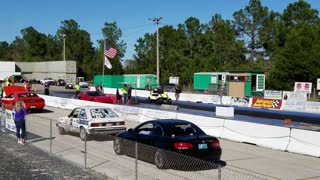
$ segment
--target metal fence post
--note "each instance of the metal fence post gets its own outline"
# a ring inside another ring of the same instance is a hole
[[[136,142],[135,145],[135,180],[138,180],[138,142]]]
[[[85,163],[85,169],[87,169],[87,136],[85,136],[85,149],[84,153],[85,157],[84,159]]]
[[[4,134],[6,131],[6,118],[5,113],[0,110],[0,129]]]
[[[50,155],[52,155],[52,119],[50,119]]]
[[[221,164],[219,162],[218,167],[218,180],[221,180],[221,172],[222,174],[221,169]]]

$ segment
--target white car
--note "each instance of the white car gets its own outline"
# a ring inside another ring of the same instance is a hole
[[[84,140],[88,139],[89,135],[96,134],[116,134],[120,132],[124,132],[126,130],[125,123],[124,119],[118,116],[112,109],[101,106],[84,106],[82,107],[78,107],[74,109],[67,117],[61,117],[56,125],[58,128],[59,134],[64,134],[68,132],[76,132],[80,133],[80,139],[84,141]]]
[[[41,80],[40,79],[40,84],[45,85],[43,84],[48,83],[50,85],[54,85],[55,84],[55,80],[54,80],[51,78],[45,78]]]

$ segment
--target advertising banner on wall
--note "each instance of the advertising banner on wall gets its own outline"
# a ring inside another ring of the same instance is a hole
[[[297,92],[306,92],[310,94],[311,94],[312,88],[312,83],[310,82],[295,82],[294,91]]]
[[[282,91],[270,90],[264,90],[264,98],[269,99],[282,99]]]
[[[283,91],[283,99],[285,99],[284,96],[288,97],[287,98],[286,100],[294,100],[307,101],[307,92],[299,92],[287,91]]]
[[[14,111],[10,110],[7,110],[6,108],[5,112],[6,120],[6,129],[10,130],[11,131],[16,132],[16,127],[12,116],[12,112]]]
[[[276,109],[281,109],[282,104],[282,100],[280,99],[272,99],[256,98],[252,98],[252,103],[251,107],[267,108]]]
[[[248,107],[249,105],[249,98],[234,97],[231,97],[231,101],[230,105],[240,106],[244,107]]]

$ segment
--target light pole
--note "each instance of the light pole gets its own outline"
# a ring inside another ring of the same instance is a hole
[[[149,18],[149,20],[156,23],[157,29],[157,58],[156,56],[157,60],[157,84],[158,86],[160,82],[159,71],[160,71],[159,68],[159,33],[158,31],[159,27],[159,23],[162,19],[162,17],[158,18]]]
[[[65,61],[66,60],[65,55],[65,40],[66,34],[62,34],[63,40],[63,60]]]

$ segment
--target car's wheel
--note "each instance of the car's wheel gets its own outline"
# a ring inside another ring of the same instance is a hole
[[[88,136],[89,137],[84,127],[81,127],[80,130],[80,139],[83,141],[88,140]]]
[[[168,99],[168,104],[172,104],[172,100],[170,99]]]
[[[124,154],[123,151],[123,150],[120,138],[116,137],[115,137],[113,146],[114,150],[117,155],[121,155]]]
[[[164,101],[160,98],[157,99],[157,104],[162,104],[163,102]]]
[[[161,169],[165,169],[169,167],[168,166],[167,164],[168,164],[166,156],[164,152],[163,151],[163,150],[158,149],[155,154],[154,157],[154,164],[155,164],[157,168]]]
[[[60,127],[59,126],[58,131],[60,135],[64,135],[66,133],[64,128]]]

